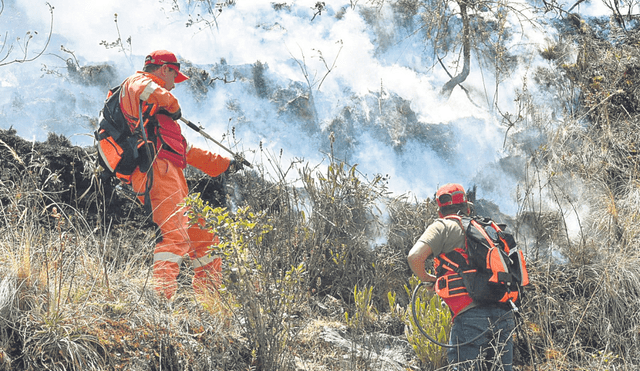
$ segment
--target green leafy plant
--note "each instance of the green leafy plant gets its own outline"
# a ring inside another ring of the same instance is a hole
[[[408,341],[412,346],[418,358],[424,363],[430,364],[435,368],[439,368],[447,364],[446,349],[445,349],[427,339],[419,330],[413,319],[411,311],[411,305],[409,304],[406,309],[396,303],[396,293],[388,292],[388,298],[391,314],[398,317],[406,324],[405,333]],[[436,340],[442,343],[447,343],[451,327],[451,312],[439,297],[432,292],[422,289],[417,293],[416,304],[416,316],[423,330]],[[419,282],[418,277],[412,276],[409,283],[409,287],[405,285],[405,289],[409,297]]]
[[[217,234],[220,241],[212,253],[223,256],[223,284],[220,289],[221,297],[234,305],[252,347],[252,353],[255,357],[254,363],[260,364],[262,369],[287,369],[287,363],[292,358],[285,355],[290,343],[294,340],[299,327],[292,320],[301,309],[307,295],[304,286],[306,271],[304,263],[282,267],[280,247],[277,243],[266,243],[267,236],[274,228],[264,213],[253,213],[248,206],[239,208],[234,212],[225,208],[213,207],[201,199],[199,194],[193,194],[185,199],[185,205],[189,210],[188,215],[191,223],[197,223]]]
[[[353,296],[355,307],[355,311],[352,317],[349,316],[348,312],[345,312],[345,319],[348,325],[352,328],[365,328],[372,325],[378,317],[378,311],[373,305],[372,301],[373,293],[373,286],[359,290],[357,284],[354,288]]]

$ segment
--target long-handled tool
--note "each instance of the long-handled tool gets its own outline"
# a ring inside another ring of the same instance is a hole
[[[251,164],[242,156],[232,151],[221,143],[213,138],[199,127],[199,126],[181,116],[180,120],[186,124],[192,129],[199,133],[207,139],[213,142],[228,152],[233,155],[236,160],[242,162],[243,165],[253,168]]]

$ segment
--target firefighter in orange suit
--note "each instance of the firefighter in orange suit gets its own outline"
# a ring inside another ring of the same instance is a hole
[[[159,294],[170,300],[176,292],[177,286],[176,280],[182,260],[188,255],[194,267],[193,287],[196,293],[202,293],[207,287],[211,287],[219,282],[221,269],[221,258],[210,254],[210,247],[217,244],[217,236],[196,226],[189,227],[186,215],[179,205],[189,193],[183,171],[188,163],[214,178],[225,172],[234,172],[242,168],[242,161],[237,161],[188,145],[182,134],[180,126],[176,121],[182,116],[178,101],[170,91],[179,83],[188,79],[180,70],[180,66],[175,55],[165,50],[157,50],[147,56],[143,70],[137,72],[124,81],[120,99],[122,111],[133,128],[140,119],[140,108],[154,125],[147,125],[147,135],[156,145],[156,155],[150,171],[142,172],[137,168],[131,176],[130,181],[133,188],[140,195],[147,191],[154,222],[160,227],[161,237],[154,250],[153,275],[156,289]],[[144,203],[144,197],[140,196],[140,200]]]

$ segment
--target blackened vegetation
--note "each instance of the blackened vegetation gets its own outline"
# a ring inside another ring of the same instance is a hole
[[[203,102],[205,99],[209,90],[209,86],[213,80],[207,71],[194,66],[187,62],[182,62],[184,66],[182,68],[183,72],[190,78],[185,82],[188,86],[190,91],[195,99],[199,102]]]
[[[276,2],[271,3],[271,4],[274,10],[279,11],[283,10],[290,11],[291,7],[290,5],[285,2],[280,3]]]
[[[64,204],[86,212],[88,216],[96,214],[102,202],[107,202],[108,206],[104,211],[106,216],[122,222],[123,214],[128,214],[131,207],[142,209],[139,205],[127,206],[132,200],[132,192],[122,189],[121,182],[114,178],[96,178],[101,176],[97,172],[95,160],[95,148],[73,146],[66,137],[51,132],[45,142],[31,142],[17,136],[15,130],[0,130],[0,179],[5,185],[25,181],[26,175],[35,175],[42,186],[41,190],[50,194],[48,204]],[[225,202],[224,182],[223,178],[210,178],[196,171],[187,174],[190,188],[202,194],[202,198],[217,206],[224,206]],[[104,194],[104,201],[99,201],[93,193],[97,191]]]
[[[0,178],[5,186],[10,186],[33,181],[42,186],[37,188],[33,185],[33,190],[39,189],[51,196],[50,202],[60,202],[79,208],[90,208],[89,204],[78,201],[80,193],[86,191],[91,185],[90,179],[85,175],[87,170],[83,160],[87,155],[84,149],[72,146],[68,139],[54,134],[50,134],[47,141],[42,143],[36,142],[29,142],[17,136],[15,130],[0,130],[0,151],[1,157]]]
[[[100,86],[108,89],[118,84],[115,68],[109,64],[96,65],[80,66],[76,59],[69,58],[67,61],[67,71],[70,79],[79,84],[92,86]]]
[[[380,91],[373,91],[363,97],[352,97],[350,105],[345,106],[338,115],[334,117],[323,133],[333,133],[333,136],[316,134],[322,142],[321,146],[325,151],[334,153],[336,157],[343,159],[347,162],[354,162],[355,150],[360,143],[362,133],[370,134],[374,139],[385,145],[391,145],[396,153],[403,156],[419,148],[424,151],[432,151],[445,161],[454,161],[460,149],[460,142],[456,133],[463,128],[437,123],[429,123],[421,122],[411,107],[410,102],[393,92],[388,92],[382,86]],[[293,113],[299,116],[304,112],[309,112],[289,104],[287,108],[287,114]],[[279,101],[292,103],[297,102],[282,92],[283,97],[276,96]],[[294,94],[288,90],[287,94]]]
[[[7,189],[17,188],[42,193],[43,208],[48,208],[53,205],[63,208],[70,208],[86,216],[92,222],[97,222],[99,216],[98,211],[104,212],[102,217],[116,220],[118,224],[124,223],[124,218],[131,214],[126,205],[129,197],[119,193],[112,182],[99,183],[95,166],[95,151],[91,148],[81,148],[73,145],[65,137],[50,133],[46,142],[29,142],[17,136],[14,130],[0,130],[0,154],[2,154],[1,180]],[[6,197],[3,201],[9,201]]]
[[[265,65],[261,61],[257,61],[253,66],[252,70],[254,86],[256,90],[258,97],[263,98],[267,98],[268,93],[267,89],[267,85],[264,74],[266,69]]]
[[[110,232],[132,242],[128,247],[119,246],[117,250],[106,252],[106,257],[123,263],[133,254],[139,252],[141,245],[134,242],[146,240],[156,232],[156,227],[130,188],[115,178],[104,177],[96,167],[96,153],[94,148],[73,146],[67,138],[51,132],[45,142],[29,142],[17,136],[15,130],[0,130],[0,207],[7,207],[16,192],[27,192],[37,195],[38,200],[34,206],[42,209],[40,223],[50,224],[52,220],[49,215],[53,207],[59,212],[75,216],[84,220],[86,224],[98,232]],[[193,191],[202,193],[202,198],[215,206],[226,206],[224,181],[221,177],[213,179],[194,170],[188,178],[188,184]]]

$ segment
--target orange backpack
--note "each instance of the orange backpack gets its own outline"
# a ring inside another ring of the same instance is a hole
[[[99,129],[94,133],[97,141],[98,163],[106,172],[109,176],[114,175],[128,183],[131,173],[139,166],[141,171],[146,172],[151,165],[155,151],[152,141],[148,140],[140,124],[132,130],[124,116],[120,104],[120,96],[122,84],[109,91],[99,118]]]
[[[521,297],[521,287],[529,284],[529,280],[524,255],[516,246],[515,240],[511,234],[505,232],[491,219],[483,217],[467,217],[454,215],[444,217],[458,221],[465,234],[465,246],[445,254],[441,254],[435,258],[434,264],[438,278],[435,287],[436,291],[445,301],[463,297],[468,295],[473,301],[479,304],[511,303],[514,307],[519,304]]]

